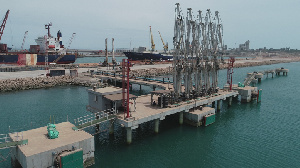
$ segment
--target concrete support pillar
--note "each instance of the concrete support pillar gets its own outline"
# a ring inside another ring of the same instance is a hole
[[[134,97],[134,112],[136,112],[136,99]]]
[[[127,144],[131,144],[132,142],[132,131],[131,127],[126,127],[127,135]]]
[[[154,123],[155,123],[154,129],[155,133],[158,133],[159,131],[159,119],[155,119]]]
[[[231,95],[228,99],[228,105],[231,106],[232,104],[232,97]]]
[[[110,120],[109,134],[112,134],[110,135],[114,134],[114,120]]]
[[[258,78],[258,82],[261,82],[261,78]]]
[[[217,103],[217,111],[220,111],[221,109],[221,101],[223,100],[218,100]]]
[[[183,112],[180,112],[179,115],[179,124],[182,125],[183,123]]]
[[[96,131],[99,131],[100,129],[100,125],[98,124],[96,124]],[[96,119],[99,119],[99,116],[97,114]]]
[[[151,100],[150,105],[153,105],[153,94],[151,94]]]
[[[215,102],[216,101],[212,102],[212,107],[215,108]]]

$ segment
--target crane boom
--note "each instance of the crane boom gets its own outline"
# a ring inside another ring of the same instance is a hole
[[[77,33],[73,33],[69,41],[69,43],[67,49],[69,49],[76,34]]]
[[[165,45],[165,44],[161,35],[160,31],[158,31],[162,42],[163,44],[164,47]]]
[[[6,14],[1,25],[0,30],[0,40],[1,42],[1,38],[3,34],[3,33],[6,23],[10,10],[9,9],[6,13]]]
[[[151,25],[150,27],[150,31],[151,37],[151,45],[152,51],[155,51],[155,46],[152,33],[151,29]]]
[[[162,42],[163,44],[164,52],[166,53],[168,49],[168,44],[169,43],[165,44],[161,35],[160,31],[158,31]]]
[[[26,31],[24,35],[23,41],[21,47],[21,49],[22,51],[25,43],[26,37],[28,33],[28,31]]]

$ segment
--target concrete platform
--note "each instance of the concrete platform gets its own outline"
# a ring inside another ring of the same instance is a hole
[[[220,100],[226,100],[227,97],[231,97],[231,96],[235,97],[239,94],[238,93],[237,91],[224,91],[220,90],[218,95],[210,97],[204,97],[184,102],[178,103],[180,104],[169,105],[168,108],[162,108],[159,106],[152,106],[150,103],[151,95],[146,95],[136,98],[136,112],[131,113],[132,117],[128,119],[124,119],[124,114],[119,112],[118,117],[118,122],[126,127],[131,127],[131,129],[139,128],[138,127],[138,125],[149,121],[157,119],[164,120],[167,115],[171,115],[180,112],[190,112],[191,109],[198,107],[203,105],[212,104],[212,102]]]
[[[35,129],[30,130],[23,132],[23,139],[28,139],[28,144],[14,148],[12,148],[12,162],[17,160],[23,168],[36,167],[46,167],[55,166],[54,162],[57,156],[64,151],[71,151],[75,149],[83,149],[83,160],[90,159],[94,159],[94,153],[95,149],[94,144],[94,137],[88,133],[83,131],[75,131],[71,128],[75,126],[69,122],[64,122],[62,123],[56,124],[56,128],[59,133],[59,137],[56,139],[49,139],[48,137],[47,126]],[[10,134],[10,137],[14,140],[16,140],[16,134]]]
[[[252,93],[257,92],[257,87],[246,86],[244,87],[239,87],[236,89],[238,92],[240,96],[241,94],[241,102],[250,102],[251,100]]]
[[[198,109],[194,110],[184,114],[184,116],[187,121],[186,121],[187,123],[192,125],[194,126],[198,126],[202,125],[202,121],[205,115],[211,114],[215,114],[215,109],[210,107],[203,107],[202,110]]]
[[[189,112],[184,114],[184,117],[189,120],[195,123],[201,124],[200,123],[203,119],[204,116],[210,114],[215,114],[215,109],[210,107],[203,107],[202,109],[203,110],[197,109],[193,111],[193,110]]]

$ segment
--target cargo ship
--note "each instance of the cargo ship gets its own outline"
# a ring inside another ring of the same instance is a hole
[[[39,37],[35,39],[36,45],[30,45],[30,47],[29,51],[15,52],[8,51],[7,45],[5,44],[0,44],[0,64],[24,65],[45,65],[46,63],[67,64],[74,63],[77,57],[76,54],[69,54],[68,55],[67,50],[62,43],[62,34],[59,30],[57,33],[57,37],[55,37],[51,36],[50,31],[50,26],[52,26],[52,23],[50,23],[45,25],[45,29],[49,30],[48,31],[48,34],[43,37]],[[48,62],[47,60],[48,57]]]
[[[172,60],[173,58],[173,56],[169,55],[162,55],[161,53],[155,52],[124,52],[125,56],[129,58],[127,59],[134,60]]]
[[[134,60],[169,60],[173,59],[173,57],[172,55],[168,55],[162,54],[158,52],[154,52],[155,50],[155,46],[151,29],[151,25],[150,27],[151,41],[151,51],[147,51],[146,47],[139,47],[137,52],[124,52],[125,56],[129,58],[127,59]],[[166,46],[161,36],[160,34],[160,36],[164,46],[165,52],[166,53],[167,53],[168,45],[167,43]],[[159,34],[161,33],[158,30]]]

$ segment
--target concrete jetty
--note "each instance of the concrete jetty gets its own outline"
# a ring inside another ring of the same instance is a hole
[[[275,69],[276,76],[277,74],[279,76],[281,72],[283,75],[283,76],[288,75],[286,74],[290,71],[289,70],[282,67],[283,68],[279,68]]]
[[[271,74],[273,79],[273,75],[275,74],[279,76],[281,72],[284,75],[288,75],[286,74],[290,71],[289,70],[282,67],[283,68],[281,68],[266,70],[258,72],[247,73],[247,77],[245,79],[243,84],[245,85],[243,86],[248,86],[252,84],[254,85],[259,82],[261,82],[261,80],[266,73],[268,78],[269,73],[270,74]]]
[[[203,97],[198,97],[198,98],[180,102],[179,103],[175,102],[172,103],[172,99],[167,101],[171,103],[163,103],[164,97],[169,97],[172,91],[166,90],[161,90],[154,93],[137,97],[135,96],[130,96],[130,117],[126,118],[120,110],[116,115],[116,122],[126,128],[127,132],[127,142],[129,145],[132,141],[132,130],[138,128],[140,124],[150,121],[154,120],[155,124],[155,132],[158,132],[159,128],[159,121],[164,120],[166,116],[174,114],[179,112],[179,123],[182,124],[185,118],[196,123],[197,125],[201,125],[204,116],[215,113],[205,107],[217,101],[217,109],[219,110],[221,105],[221,101],[228,99],[231,97],[235,97],[238,95],[238,91],[229,91],[221,90],[217,93],[209,96]],[[105,108],[114,109],[119,109],[122,105],[121,88],[109,87],[108,88],[96,89],[91,89],[88,91],[89,95],[89,101],[88,110],[94,113],[98,111],[102,111],[104,107],[103,104],[105,104]],[[200,110],[204,106],[204,113],[199,112],[195,114],[195,110]],[[118,99],[117,97],[118,93],[120,95]],[[191,116],[186,114],[191,113]],[[157,83],[158,85],[162,83]],[[157,102],[157,104],[153,102]]]

